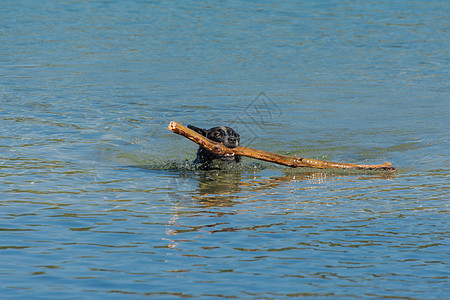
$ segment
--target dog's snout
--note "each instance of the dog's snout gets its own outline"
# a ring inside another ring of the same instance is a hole
[[[231,136],[227,138],[226,143],[224,143],[225,145],[229,147],[233,147],[233,148],[238,146],[239,142],[238,138],[234,137],[235,136]]]

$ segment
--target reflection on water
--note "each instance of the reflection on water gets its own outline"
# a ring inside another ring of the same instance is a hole
[[[232,199],[239,199],[243,197],[242,192],[250,191],[253,192],[263,192],[269,189],[279,189],[287,183],[298,182],[306,182],[308,185],[323,184],[328,180],[335,180],[340,177],[356,177],[356,180],[360,180],[381,179],[386,180],[395,178],[397,174],[392,172],[380,171],[348,170],[315,170],[308,168],[291,169],[282,167],[271,167],[261,164],[231,164],[220,170],[214,170],[204,171],[195,169],[195,165],[191,164],[171,164],[169,170],[173,175],[169,178],[168,183],[169,194],[173,193],[174,200],[197,201],[201,203],[212,205],[225,205],[225,203],[232,204]],[[261,173],[265,171],[284,174],[279,176],[261,177]]]
[[[43,193],[43,183],[36,182],[37,188],[18,191],[10,190],[3,202],[2,229],[2,254],[7,257],[2,268],[8,276],[5,287],[11,295],[25,295],[43,286],[50,280],[49,293],[72,294],[71,290],[83,285],[86,295],[148,295],[184,297],[224,297],[245,294],[250,290],[256,296],[269,294],[274,298],[292,295],[322,297],[327,295],[315,289],[333,291],[337,285],[356,292],[343,295],[376,297],[387,282],[398,287],[385,292],[404,295],[403,283],[414,284],[406,293],[413,299],[416,292],[434,293],[430,286],[443,285],[445,281],[446,252],[443,236],[447,221],[441,211],[446,192],[440,185],[432,184],[421,174],[347,173],[319,172],[303,169],[263,168],[250,172],[245,164],[241,169],[208,171],[190,170],[150,170],[146,168],[116,168],[108,180],[99,180],[86,173],[90,181],[76,193],[55,198],[52,193]],[[68,173],[54,182],[63,187]],[[240,282],[245,282],[241,291],[235,291]],[[33,275],[33,281],[20,281]],[[198,285],[210,291],[198,290]],[[224,285],[233,285],[229,291]],[[282,284],[283,291],[276,290]]]
[[[284,201],[288,201],[295,207],[303,201],[298,199],[297,194],[302,192],[309,193],[335,182],[339,182],[341,179],[347,181],[350,177],[352,182],[361,180],[370,181],[379,181],[388,182],[397,177],[395,173],[387,172],[336,170],[313,171],[309,170],[280,168],[272,169],[262,169],[249,173],[248,168],[233,164],[232,168],[221,170],[215,170],[203,171],[203,170],[176,172],[172,170],[167,180],[167,192],[170,199],[180,207],[191,206],[206,208],[223,207],[230,207],[256,201],[269,197],[269,199],[278,201],[277,195],[282,195]],[[261,176],[265,172],[269,172],[270,176]],[[307,197],[304,201],[311,202]]]
[[[420,201],[414,200],[405,201],[404,195],[410,193],[415,194],[422,189],[428,189],[427,195],[434,194],[442,200],[441,192],[421,183],[420,177],[388,174],[335,174],[305,171],[294,174],[289,172],[270,171],[270,176],[264,176],[239,172],[233,173],[205,171],[180,177],[186,190],[178,195],[190,195],[185,197],[173,198],[172,216],[167,225],[165,240],[171,255],[189,257],[192,262],[171,270],[170,272],[183,273],[182,278],[191,278],[201,268],[209,274],[209,282],[234,282],[243,278],[249,281],[247,289],[254,287],[251,278],[257,276],[268,280],[265,286],[258,285],[259,290],[273,290],[279,280],[288,280],[292,286],[286,289],[298,296],[326,296],[319,292],[303,294],[294,287],[312,279],[318,289],[326,289],[336,284],[354,289],[361,289],[361,293],[369,297],[375,296],[386,281],[401,282],[408,281],[420,285],[411,290],[421,291],[423,282],[443,284],[447,277],[441,277],[438,272],[425,279],[423,272],[428,273],[433,266],[439,269],[446,264],[440,254],[445,244],[433,239],[443,231],[431,229],[438,223],[420,228],[414,228],[418,218],[430,222],[437,211],[429,203],[426,208]],[[402,184],[402,178],[418,182],[417,189]],[[273,293],[279,296],[288,295],[283,293]],[[359,285],[360,280],[365,282],[364,286]],[[427,211],[431,212],[426,216],[422,213]]]

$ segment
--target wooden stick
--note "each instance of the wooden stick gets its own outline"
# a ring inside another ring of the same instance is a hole
[[[202,147],[218,155],[231,154],[240,155],[279,164],[294,168],[301,167],[305,167],[325,169],[325,168],[344,169],[355,169],[378,170],[383,170],[394,171],[396,170],[391,163],[387,162],[383,164],[375,165],[340,163],[312,159],[294,156],[289,156],[272,153],[247,147],[240,146],[233,148],[229,148],[220,143],[210,140],[198,133],[184,126],[173,121],[171,121],[168,127],[168,129],[175,133],[183,136],[198,144]]]

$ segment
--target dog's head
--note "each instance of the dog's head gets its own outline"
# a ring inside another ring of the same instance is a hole
[[[225,146],[230,148],[234,148],[238,146],[240,142],[240,138],[239,134],[235,132],[232,128],[223,126],[214,127],[208,130],[200,128],[190,125],[186,126],[193,130],[211,140],[217,142],[221,143]],[[196,163],[203,163],[211,161],[214,159],[219,159],[227,161],[233,161],[240,162],[240,156],[232,154],[217,155],[201,147],[200,148],[197,155]]]

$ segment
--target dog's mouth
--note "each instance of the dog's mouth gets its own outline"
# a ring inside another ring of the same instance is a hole
[[[233,153],[229,154],[225,154],[221,155],[221,159],[224,160],[233,160],[235,158],[235,154]]]

